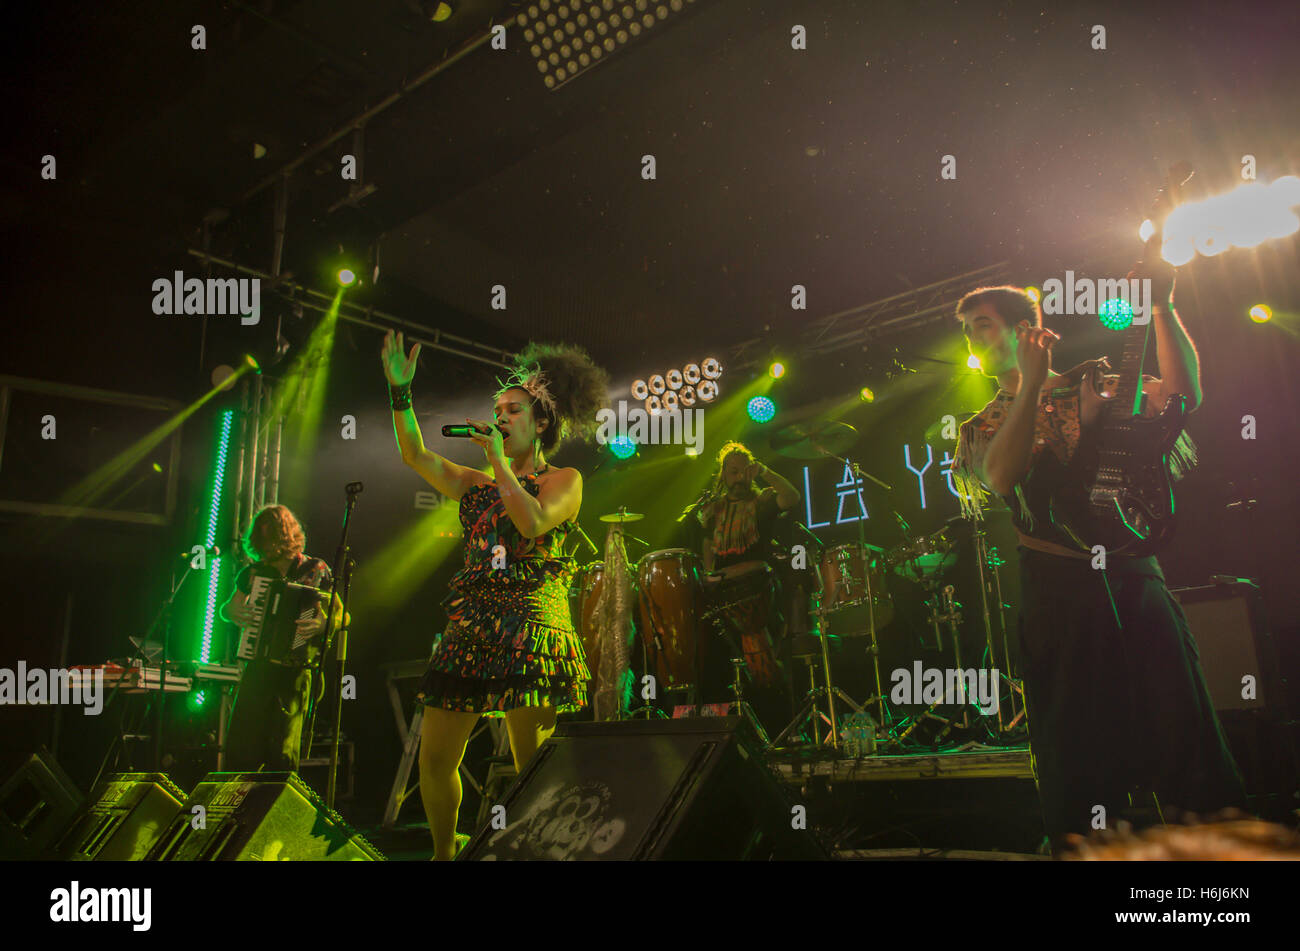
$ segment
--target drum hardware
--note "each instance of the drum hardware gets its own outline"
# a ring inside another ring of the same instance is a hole
[[[623,524],[624,523],[639,521],[645,518],[644,514],[628,512],[625,506],[621,506],[617,512],[604,514],[598,517],[602,522]]]
[[[1010,721],[1005,721],[1000,702],[997,714],[999,735],[1005,734],[1016,729],[1026,714],[1022,685],[1014,676],[1014,672],[1010,668],[1010,658],[1005,610],[1006,606],[1002,594],[999,569],[1003,562],[995,547],[988,545],[987,534],[981,518],[977,518],[973,527],[973,540],[980,586],[982,619],[985,632],[987,657],[996,658],[989,600],[991,594],[996,606],[1003,650],[1003,661],[1007,668],[1002,670],[1000,676],[1008,685],[1011,708]],[[1017,710],[1017,697],[1019,697],[1019,710]]]

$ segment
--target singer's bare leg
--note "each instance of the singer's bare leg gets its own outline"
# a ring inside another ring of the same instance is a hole
[[[434,707],[426,707],[423,718],[419,761],[421,795],[433,840],[436,860],[451,860],[455,854],[455,837],[458,813],[462,797],[462,785],[458,771],[471,733],[480,715],[449,711]]]
[[[523,707],[505,712],[505,716],[512,754],[517,774],[521,774],[524,767],[536,752],[542,743],[551,736],[556,726],[556,711],[554,707]]]

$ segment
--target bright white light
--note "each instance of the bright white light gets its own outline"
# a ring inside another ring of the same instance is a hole
[[[1142,222],[1139,231],[1139,238],[1144,243],[1151,238],[1155,231],[1155,224],[1151,219],[1147,219]]]
[[[1300,219],[1290,208],[1300,204],[1300,178],[1286,176],[1267,186],[1256,183],[1247,183],[1227,193],[1197,202],[1181,205],[1171,213],[1165,223],[1162,257],[1175,267],[1187,263],[1197,253],[1207,256],[1217,255],[1234,246],[1245,248],[1254,247],[1268,240],[1287,237],[1300,229]]]

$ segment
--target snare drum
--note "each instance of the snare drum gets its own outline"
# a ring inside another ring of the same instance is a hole
[[[848,608],[864,606],[868,603],[863,571],[863,559],[859,554],[859,546],[855,544],[844,544],[828,550],[824,553],[821,564],[823,589],[822,608],[827,613],[838,612]],[[878,630],[891,622],[894,610],[886,586],[886,569],[880,557],[869,550],[866,556],[868,564],[871,595],[875,625]]]
[[[647,667],[658,679],[661,690],[680,690],[696,686],[703,642],[700,636],[702,586],[700,557],[688,549],[668,549],[648,553],[636,564],[639,587],[638,603],[640,619],[639,638],[647,658]]]

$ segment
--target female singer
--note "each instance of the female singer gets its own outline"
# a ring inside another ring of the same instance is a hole
[[[515,766],[519,772],[555,728],[557,714],[585,707],[589,672],[579,637],[571,624],[567,596],[573,566],[561,553],[565,537],[575,524],[582,498],[582,477],[575,468],[552,468],[545,459],[569,433],[592,431],[607,399],[608,376],[578,347],[531,344],[517,356],[513,373],[496,395],[494,423],[466,419],[481,433],[473,438],[484,450],[490,473],[460,466],[426,449],[411,404],[411,385],[421,346],[417,343],[406,356],[402,334],[386,334],[381,356],[390,391],[396,437],[404,462],[446,497],[457,500],[466,543],[464,567],[453,577],[446,600],[449,625],[434,641],[429,667],[419,687],[424,707],[420,754],[420,786],[438,860],[451,860],[465,839],[455,834],[462,793],[459,768],[471,732],[480,716],[504,716]]]

